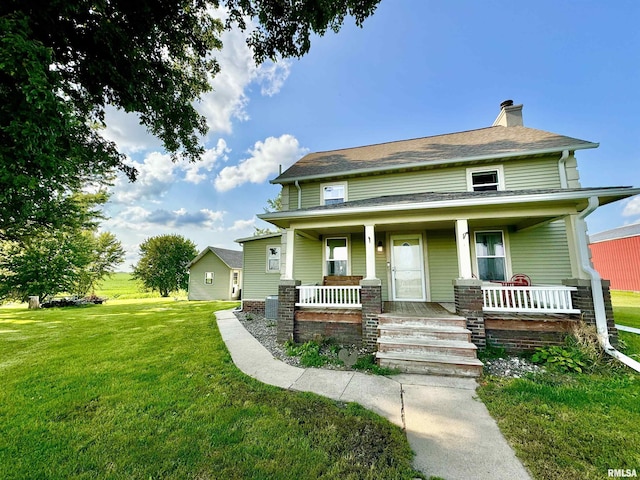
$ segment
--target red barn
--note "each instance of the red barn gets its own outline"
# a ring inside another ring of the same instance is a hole
[[[590,246],[594,268],[598,271],[602,278],[610,280],[612,289],[632,291],[640,291],[640,223],[617,228],[590,236]]]

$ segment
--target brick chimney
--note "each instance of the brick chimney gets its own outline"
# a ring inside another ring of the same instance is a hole
[[[498,116],[492,126],[503,126],[507,127],[516,126],[523,126],[522,110],[523,106],[522,104],[518,105],[513,105],[513,100],[505,100],[500,105],[501,110]]]

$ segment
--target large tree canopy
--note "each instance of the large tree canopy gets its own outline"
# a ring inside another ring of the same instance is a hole
[[[219,69],[212,52],[221,48],[220,35],[224,28],[252,28],[246,19],[251,18],[258,24],[247,40],[254,50],[256,61],[302,55],[309,50],[311,34],[340,29],[346,15],[352,15],[359,26],[381,0],[52,0],[45,2],[33,0],[4,0],[0,5],[0,185],[0,238],[15,238],[40,225],[63,224],[78,210],[68,196],[88,182],[106,182],[116,170],[124,171],[133,181],[136,172],[125,164],[115,145],[102,137],[96,127],[104,124],[105,106],[110,105],[138,114],[142,124],[162,141],[166,150],[176,157],[197,160],[203,151],[200,139],[207,131],[206,121],[193,107],[192,102],[210,89],[210,81]],[[225,7],[229,13],[224,25],[215,15],[215,7]]]
[[[133,266],[133,277],[142,281],[145,287],[150,290],[159,292],[162,297],[167,297],[171,292],[188,289],[189,275],[188,265],[197,255],[196,247],[193,242],[179,235],[169,234],[147,238],[139,247],[140,259],[137,264]]]

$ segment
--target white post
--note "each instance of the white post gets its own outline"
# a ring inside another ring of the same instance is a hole
[[[366,264],[366,280],[376,279],[375,256],[376,247],[375,236],[375,232],[374,225],[365,225],[365,242]]]
[[[459,269],[459,278],[464,279],[471,279],[472,277],[471,259],[470,248],[470,234],[467,219],[458,219],[456,222],[456,237],[457,253]]]
[[[286,241],[285,262],[285,266],[284,279],[290,280],[294,279],[293,275],[294,271],[294,255],[295,233],[295,229],[289,228],[286,233]]]

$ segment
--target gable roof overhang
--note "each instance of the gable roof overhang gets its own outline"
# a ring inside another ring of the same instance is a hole
[[[526,228],[582,211],[586,207],[590,197],[597,197],[600,205],[605,205],[640,193],[640,188],[622,187],[605,187],[603,188],[547,189],[510,191],[438,193],[430,192],[411,194],[386,196],[317,207],[261,214],[260,218],[281,228],[308,228],[333,225],[337,227],[351,225],[362,225],[366,223],[385,224],[408,224],[415,222],[454,220],[460,218],[481,220],[506,219],[522,228]]]
[[[194,258],[187,266],[189,269],[209,252],[210,252],[217,256],[225,265],[231,269],[242,269],[242,258],[243,252],[241,251],[232,250],[208,246]]]
[[[482,129],[394,142],[308,154],[270,182],[276,184],[290,184],[299,181],[308,181],[429,168],[458,164],[491,161],[501,161],[544,156],[561,153],[566,150],[572,152],[583,149],[597,148],[599,144],[526,127],[509,127],[495,126]]]

